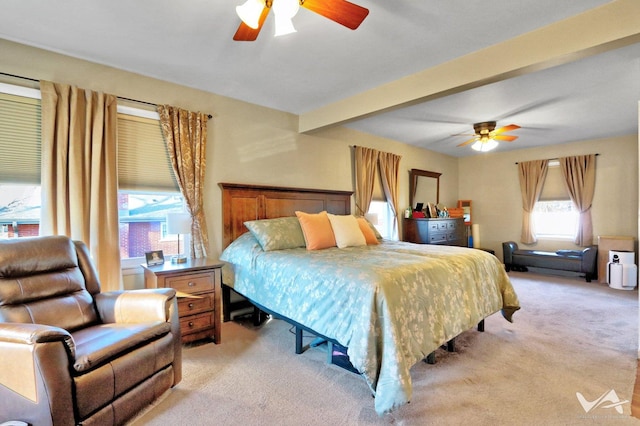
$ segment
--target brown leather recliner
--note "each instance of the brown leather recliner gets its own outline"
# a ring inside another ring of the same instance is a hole
[[[181,380],[181,341],[175,289],[136,290],[101,293],[98,277],[85,244],[62,236],[42,237],[0,240],[0,423],[12,420],[26,422],[33,425],[112,425],[124,423]]]

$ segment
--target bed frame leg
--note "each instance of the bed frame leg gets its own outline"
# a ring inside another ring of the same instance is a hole
[[[423,360],[428,364],[435,364],[436,362],[435,351],[433,352],[432,352]]]
[[[477,326],[477,330],[480,332],[484,332],[485,330],[485,323],[484,319],[480,321]]]
[[[296,340],[295,347],[295,353],[298,354],[302,354],[303,352],[303,332],[302,328],[298,327],[295,327],[295,336]]]
[[[447,344],[446,348],[448,352],[455,352],[455,337],[447,342]]]

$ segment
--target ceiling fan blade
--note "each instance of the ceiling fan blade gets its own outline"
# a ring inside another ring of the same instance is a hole
[[[491,137],[493,138],[492,139],[499,141],[511,142],[517,139],[518,137],[519,136],[505,135],[495,135]]]
[[[456,146],[459,147],[465,146],[474,142],[478,140],[479,139],[477,136],[464,142]]]
[[[304,0],[301,5],[303,7],[321,15],[350,29],[355,30],[359,26],[369,13],[368,9],[362,7],[344,0]]]
[[[500,128],[496,129],[491,133],[496,134],[498,134],[511,131],[514,130],[516,130],[520,128],[520,126],[513,124],[509,124],[511,125],[504,126]]]
[[[270,10],[270,7],[265,6],[262,11],[259,20],[258,27],[255,29],[250,27],[243,22],[241,22],[232,40],[239,41],[255,41],[260,32],[266,18]]]

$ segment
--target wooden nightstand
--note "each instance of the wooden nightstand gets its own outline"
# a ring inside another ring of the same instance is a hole
[[[158,288],[167,287],[174,288],[178,293],[178,306],[183,343],[192,342],[199,339],[212,338],[215,343],[220,343],[221,339],[220,329],[221,325],[221,270],[223,262],[210,258],[201,258],[199,259],[189,259],[186,263],[178,264],[173,264],[169,261],[161,265],[149,266],[142,264],[146,288]]]

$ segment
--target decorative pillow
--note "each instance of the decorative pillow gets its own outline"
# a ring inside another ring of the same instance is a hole
[[[338,215],[328,214],[329,221],[330,221],[338,248],[342,248],[354,246],[363,246],[367,244],[365,237],[360,229],[357,219],[351,215]]]
[[[315,214],[313,214],[296,211],[300,226],[302,229],[307,250],[317,250],[336,246],[336,243],[333,231],[326,211]]]
[[[249,230],[259,243],[264,251],[267,251],[305,247],[305,241],[299,221],[296,217],[284,217],[280,218],[249,221],[243,223]]]
[[[373,228],[371,224],[363,217],[356,218],[361,231],[365,238],[367,245],[375,245],[380,243]]]
[[[364,220],[368,225],[373,232],[376,237],[377,240],[382,240],[383,238],[377,229],[366,217],[361,216],[357,217],[360,218]]]

